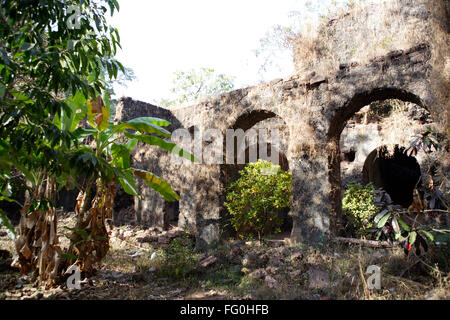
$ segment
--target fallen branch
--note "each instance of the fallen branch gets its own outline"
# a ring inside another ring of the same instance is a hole
[[[332,239],[334,240],[332,241],[343,242],[361,245],[366,247],[381,248],[391,248],[395,247],[399,245],[399,242],[393,242],[381,241],[369,240],[361,239],[349,238],[337,237]]]

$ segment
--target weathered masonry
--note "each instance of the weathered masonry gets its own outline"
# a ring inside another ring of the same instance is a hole
[[[331,20],[318,30],[318,37],[313,40],[300,39],[294,50],[296,73],[287,79],[279,79],[257,86],[236,90],[188,107],[169,110],[123,97],[119,103],[116,119],[122,121],[141,116],[163,117],[172,123],[169,129],[186,128],[193,136],[211,128],[219,129],[225,135],[226,129],[265,127],[282,129],[280,150],[285,160],[285,168],[292,172],[294,195],[291,207],[292,227],[291,236],[293,240],[322,241],[339,232],[341,225],[341,135],[349,119],[363,107],[376,100],[395,99],[413,103],[429,111],[434,121],[445,125],[448,121],[450,60],[449,55],[449,1],[439,0],[398,0],[360,8]],[[168,204],[155,192],[143,184],[138,185],[143,199],[134,199],[137,222],[163,227],[168,213],[182,227],[188,227],[196,233],[199,246],[209,245],[221,238],[227,213],[223,205],[226,185],[236,173],[237,166],[225,164],[174,164],[169,154],[156,148],[140,146],[133,156],[134,165],[151,171],[168,181],[180,195],[180,203]]]

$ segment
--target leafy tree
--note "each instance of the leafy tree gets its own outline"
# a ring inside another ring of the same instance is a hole
[[[168,183],[152,173],[144,170],[131,167],[131,152],[136,146],[139,141],[146,144],[156,146],[171,152],[179,152],[175,144],[165,140],[172,135],[162,127],[170,126],[168,121],[157,118],[147,117],[137,118],[115,125],[109,121],[109,106],[108,95],[85,101],[81,95],[76,97],[77,104],[71,104],[75,108],[73,114],[87,114],[88,122],[90,127],[85,128],[79,127],[73,132],[76,137],[92,142],[88,144],[79,145],[71,150],[71,167],[76,168],[67,173],[71,176],[81,176],[77,168],[83,168],[85,183],[80,189],[75,209],[78,219],[70,237],[71,245],[67,257],[69,263],[75,263],[80,266],[83,271],[91,272],[95,264],[101,261],[109,250],[108,235],[106,229],[105,220],[112,219],[112,211],[117,183],[121,184],[125,192],[131,195],[139,197],[134,181],[134,177],[141,179],[164,197],[168,201],[174,201],[180,198]],[[89,209],[88,203],[94,183],[96,187],[95,196]],[[72,128],[77,127],[76,118],[68,119],[61,118],[61,122],[67,121],[71,123]],[[196,159],[187,152],[182,151],[181,155],[192,161]],[[64,175],[61,180],[66,181]],[[133,133],[126,130],[133,130]]]
[[[223,74],[217,74],[213,68],[201,68],[197,70],[192,69],[188,71],[176,71],[174,75],[172,93],[175,98],[160,101],[160,104],[166,107],[170,107],[187,103],[191,103],[212,95],[215,95],[229,91],[234,88],[234,78]]]
[[[137,196],[134,186],[133,176],[143,179],[169,201],[178,197],[167,183],[151,173],[130,167],[129,154],[138,141],[172,150],[174,145],[163,138],[170,138],[170,133],[160,127],[168,125],[165,120],[149,118],[134,119],[116,126],[109,123],[110,107],[108,92],[108,80],[117,78],[119,71],[126,73],[124,67],[113,58],[120,45],[118,31],[107,24],[105,14],[109,8],[112,15],[119,7],[116,0],[33,1],[22,0],[18,1],[0,1],[0,192],[1,200],[11,200],[11,172],[18,169],[26,179],[27,196],[23,205],[16,241],[16,254],[13,264],[19,267],[24,274],[34,270],[37,276],[48,285],[55,283],[66,265],[73,260],[83,269],[89,271],[107,252],[108,240],[105,236],[104,221],[111,211],[115,195],[114,188],[117,181],[124,185],[124,190]],[[61,187],[81,189],[77,204],[78,222],[71,235],[71,246],[69,252],[63,252],[58,242],[55,202],[56,193]],[[0,222],[5,225],[13,236],[14,231],[4,212],[0,212]],[[70,24],[72,5],[79,9],[78,23]],[[87,204],[92,185],[96,185],[96,195],[89,209]],[[89,124],[79,125],[86,116]],[[129,128],[136,133],[126,132]]]
[[[278,215],[277,210],[289,207],[292,195],[292,174],[284,171],[279,167],[261,159],[254,163],[250,163],[246,165],[244,169],[240,171],[240,178],[228,186],[225,205],[231,215],[231,223],[237,232],[238,236],[242,238],[249,238],[256,235],[260,241],[263,235],[280,232],[281,220]]]
[[[115,87],[116,86],[127,88],[129,82],[135,80],[136,76],[132,68],[124,67],[124,71],[119,70],[117,78],[113,79],[106,83],[107,87],[106,89],[111,97],[116,96]],[[113,120],[115,116],[116,112],[116,108],[119,101],[115,98],[110,100],[110,107],[111,111],[110,114],[110,119]],[[107,75],[106,69],[104,74]]]
[[[1,1],[0,12],[0,151],[0,183],[2,191],[7,187],[11,170],[13,166],[25,174],[28,180],[33,180],[30,170],[44,171],[50,174],[58,174],[61,170],[62,156],[55,147],[64,145],[69,148],[73,137],[67,132],[56,127],[51,118],[62,113],[70,113],[70,109],[62,98],[66,95],[81,92],[86,96],[94,96],[106,86],[100,70],[105,69],[110,76],[115,76],[122,65],[114,59],[105,59],[104,56],[114,56],[119,43],[117,29],[107,26],[104,14],[107,4],[112,12],[118,8],[117,1],[74,1],[70,2],[52,1],[23,1]],[[80,23],[74,28],[69,23],[69,5],[77,5],[80,9]]]
[[[14,168],[23,173],[27,180],[27,197],[23,206],[16,243],[17,255],[15,262],[25,272],[35,269],[42,280],[48,280],[50,284],[57,277],[59,250],[56,234],[57,219],[54,207],[54,198],[56,190],[56,179],[70,167],[70,154],[66,152],[76,143],[76,138],[67,127],[57,125],[55,119],[61,116],[73,116],[67,96],[74,96],[78,93],[86,97],[95,97],[104,91],[106,79],[102,70],[106,70],[109,77],[116,77],[119,70],[123,70],[123,66],[113,58],[119,45],[118,31],[106,23],[105,13],[108,7],[112,15],[118,8],[117,0],[93,1],[88,0],[60,1],[22,1],[1,1],[0,16],[0,184],[3,196],[7,195],[10,173]],[[79,15],[71,15],[72,5],[79,9]],[[78,18],[76,24],[70,23],[73,17]]]

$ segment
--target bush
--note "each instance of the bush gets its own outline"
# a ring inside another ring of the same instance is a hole
[[[163,253],[162,257],[161,270],[162,275],[172,279],[178,279],[182,278],[184,279],[186,275],[193,271],[197,266],[198,261],[192,241],[187,237],[179,238],[172,241],[168,247]]]
[[[377,196],[373,194],[374,188],[373,184],[370,183],[363,187],[359,183],[350,182],[349,187],[346,191],[342,203],[343,212],[354,228],[357,236],[363,236],[372,226],[373,217],[379,212],[379,208],[374,205]]]
[[[290,202],[292,195],[292,174],[281,170],[280,166],[276,166],[267,161],[259,160],[257,163],[248,163],[244,169],[240,171],[241,177],[237,180],[228,186],[225,205],[231,214],[231,223],[240,238],[251,238],[255,236],[260,240],[262,235],[281,232],[280,228],[282,221],[279,217],[277,211],[290,206]]]

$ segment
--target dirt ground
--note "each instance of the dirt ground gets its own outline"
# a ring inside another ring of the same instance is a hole
[[[367,299],[450,299],[449,247],[431,248],[427,257],[422,257],[420,261],[411,257],[407,258],[401,248],[375,249],[339,244],[316,246],[290,243],[283,235],[263,242],[253,241],[230,240],[205,253],[196,252],[192,247],[193,238],[174,228],[169,231],[123,226],[110,230],[110,250],[103,263],[94,274],[81,279],[81,289],[68,289],[65,283],[49,290],[42,287],[29,275],[22,275],[10,267],[14,244],[0,228],[0,299],[13,300],[39,299],[88,300],[118,299],[123,300],[176,300],[257,299],[321,300],[348,299],[352,300]],[[367,268],[373,265],[381,269],[381,288],[371,290],[368,286]],[[73,213],[62,216],[59,226],[63,235],[65,226],[72,226],[75,220]],[[61,238],[62,245],[68,245],[67,239]]]

